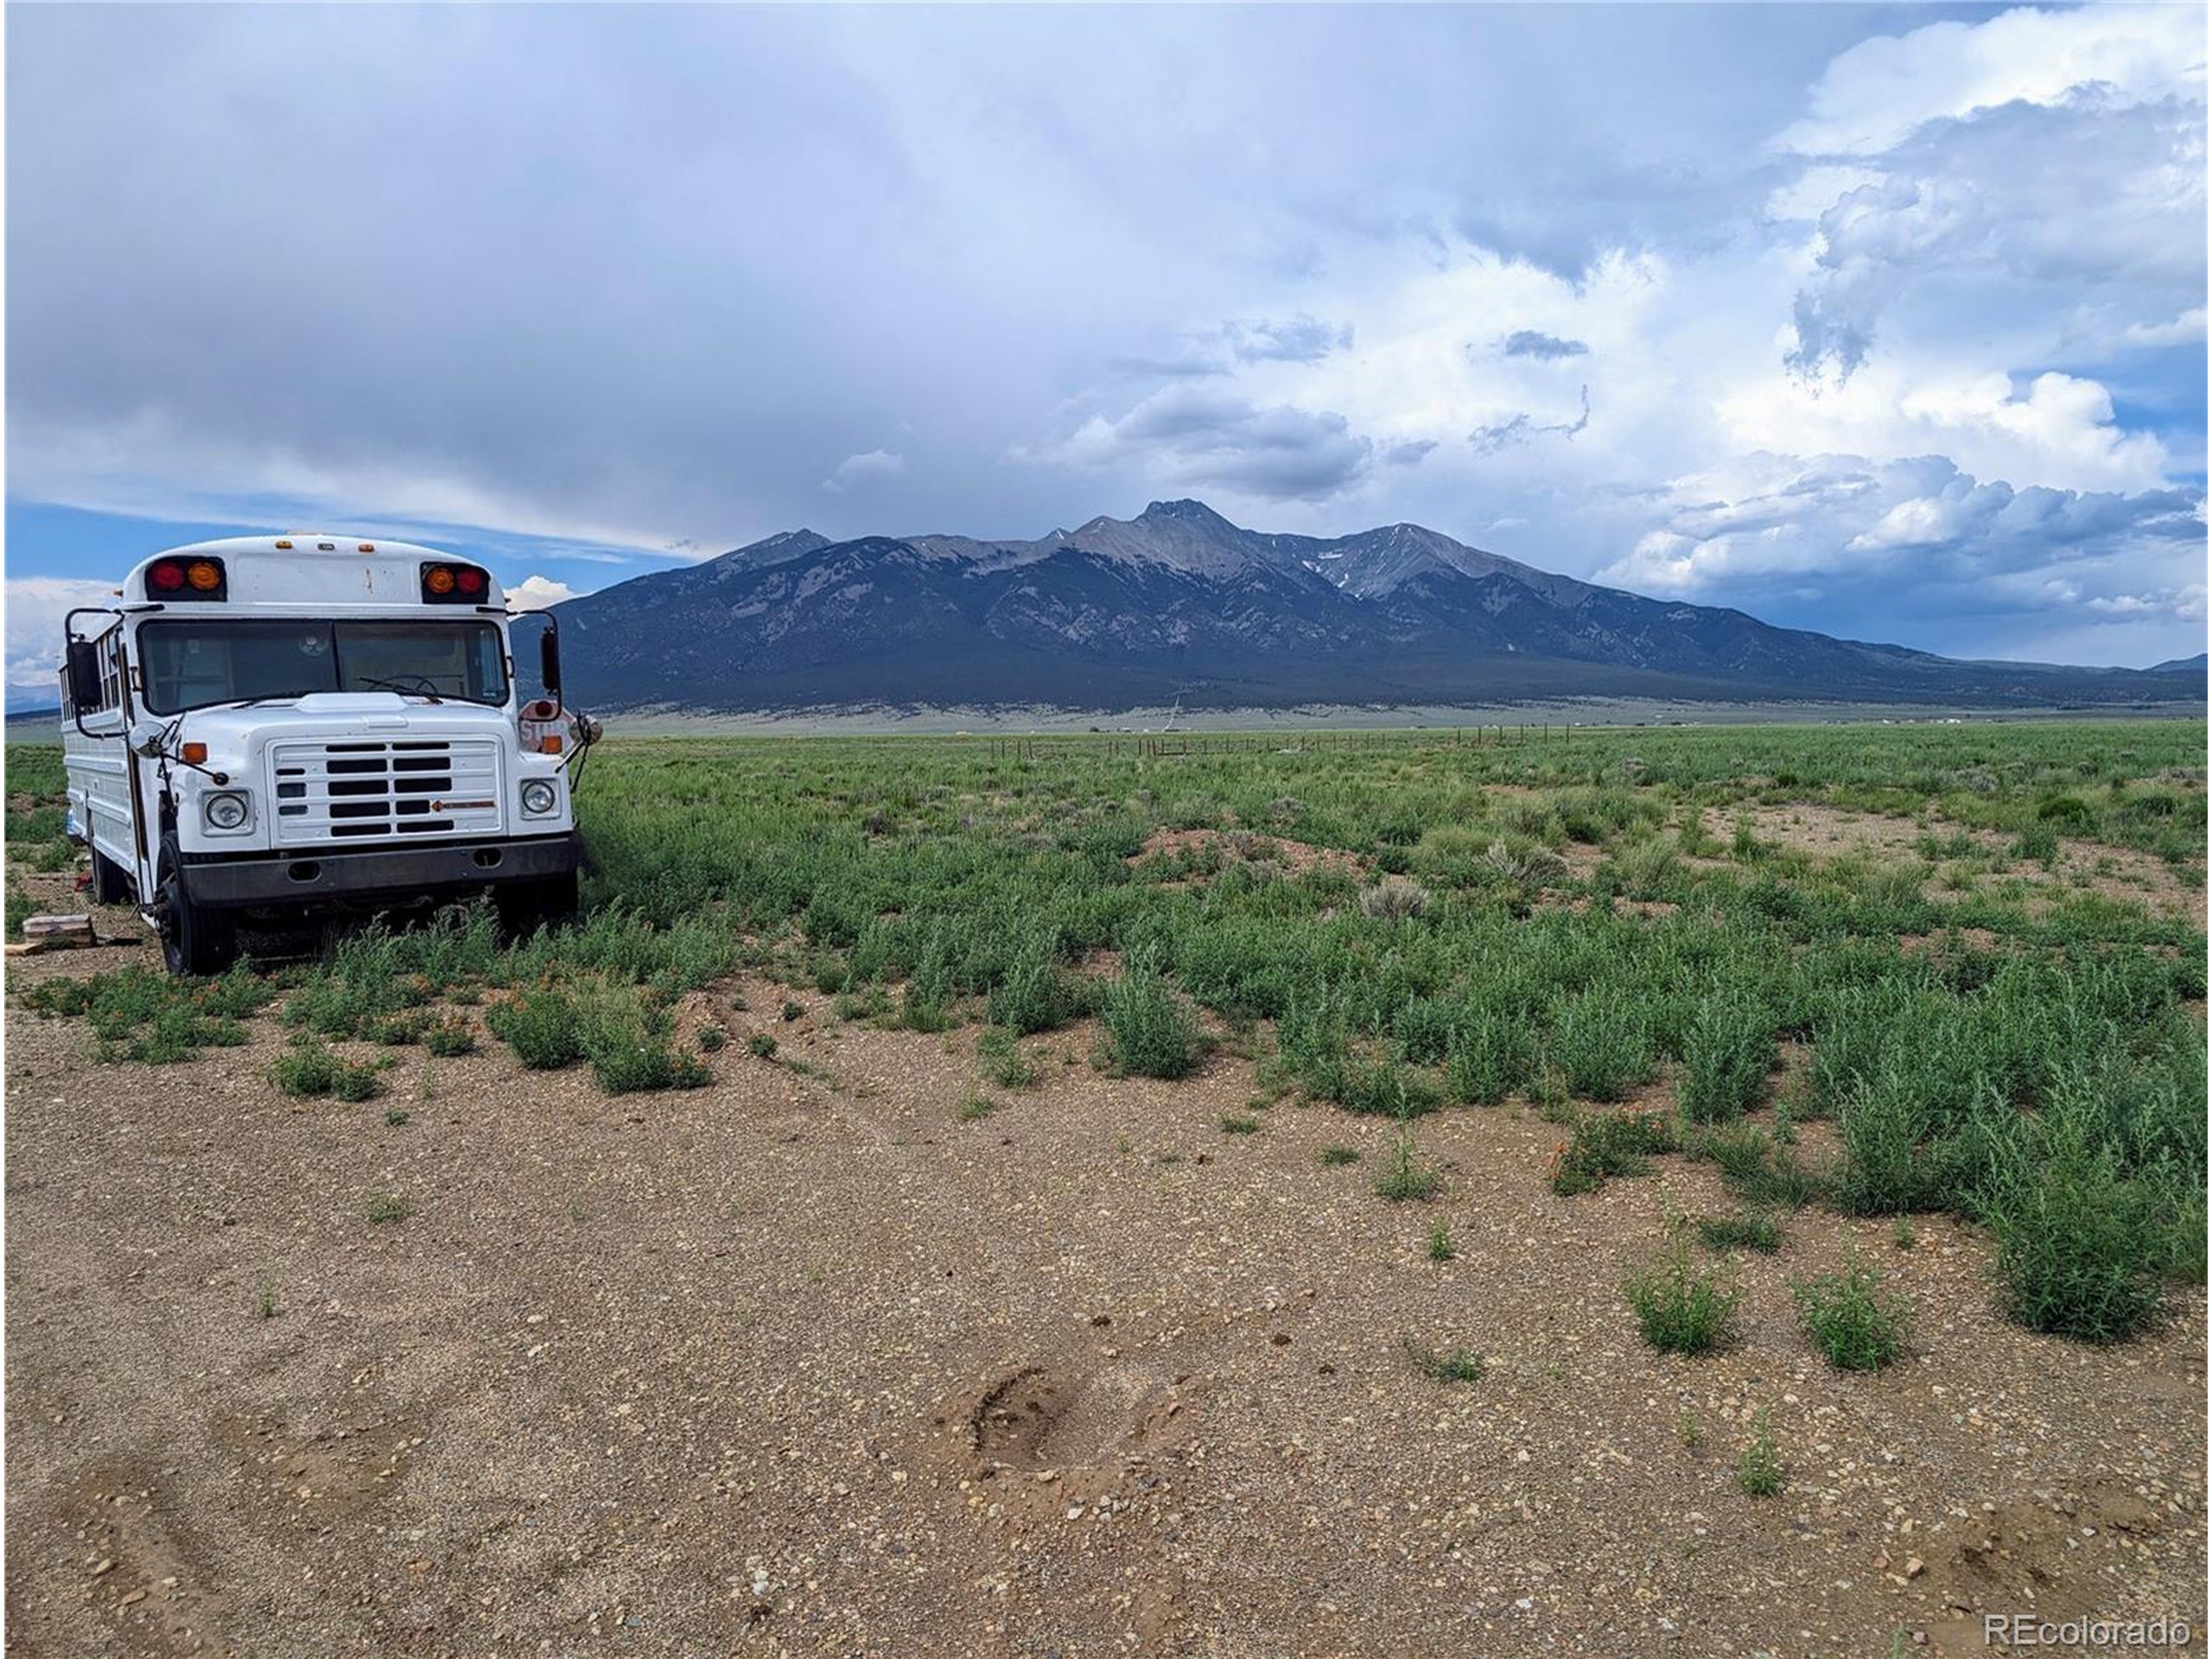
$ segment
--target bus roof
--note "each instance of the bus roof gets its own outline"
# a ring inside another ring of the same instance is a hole
[[[289,531],[279,534],[235,537],[203,541],[165,550],[147,560],[206,556],[227,558],[260,554],[270,556],[339,552],[356,556],[372,552],[438,560],[454,557],[441,550],[403,541],[324,531],[310,532]]]
[[[474,562],[425,545],[323,531],[216,538],[168,549],[141,561],[127,575],[119,592],[125,604],[175,602],[178,608],[204,606],[207,613],[245,611],[434,609],[465,613],[481,608],[505,610],[505,597],[494,576]],[[223,571],[220,595],[199,596],[179,588],[156,588],[149,574],[165,563],[189,567],[196,561],[215,561]],[[441,565],[482,574],[481,591],[471,601],[457,597],[435,605],[425,596],[424,567]]]

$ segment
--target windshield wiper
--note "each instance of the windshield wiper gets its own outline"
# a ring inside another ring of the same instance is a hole
[[[372,676],[360,677],[359,684],[367,688],[387,690],[399,695],[421,696],[431,704],[441,704],[443,700],[440,695],[430,690],[407,686],[391,679]],[[421,680],[425,677],[410,676],[405,677]]]
[[[194,706],[188,709],[179,711],[177,719],[187,714],[194,714],[219,709],[251,708],[261,704],[312,694],[304,692],[289,692],[232,698]]]

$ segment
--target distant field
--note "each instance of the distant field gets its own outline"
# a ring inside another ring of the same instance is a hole
[[[381,1237],[544,1237],[536,1262],[495,1250],[482,1273],[570,1275],[499,1302],[599,1322],[607,1253],[651,1244],[639,1283],[728,1249],[747,1311],[664,1316],[770,1392],[816,1402],[840,1459],[839,1410],[972,1440],[958,1468],[931,1464],[861,1530],[943,1497],[920,1552],[949,1554],[947,1595],[995,1567],[973,1484],[1013,1469],[989,1515],[1055,1560],[1060,1525],[1124,1501],[1192,1525],[1276,1491],[1281,1560],[1324,1577],[1328,1485],[1270,1488],[1281,1444],[1350,1460],[1376,1513],[1503,1450],[1506,1420],[1431,1419],[1452,1389],[1503,1402],[1542,1464],[1522,1507],[1569,1515],[1541,1559],[1619,1562],[1622,1592],[1657,1551],[1675,1618],[1726,1651],[1765,1635],[1750,1583],[1771,1567],[1842,1649],[1864,1651],[2018,1591],[1982,1573],[1981,1492],[2023,1505],[2010,1549],[2060,1603],[2107,1613],[2201,1602],[2206,1167],[2205,723],[2165,721],[1682,728],[938,737],[611,739],[592,755],[579,798],[592,862],[576,928],[503,947],[483,918],[353,938],[323,960],[181,989],[97,952],[19,969],[10,1033],[53,1070],[11,1109],[11,1175],[60,1159],[56,1191],[105,1179],[73,1148],[102,1077],[146,1071],[216,1145],[235,1102],[286,1151],[242,1154],[280,1211],[333,1103]],[[10,922],[62,893],[56,750],[10,749]],[[359,1247],[296,1247],[319,1211],[192,1273],[242,1299],[269,1251],[272,1307]],[[2046,1486],[2169,1529],[2129,1560],[2044,1537]],[[1148,1486],[1171,1395],[1222,1441],[1173,1499]],[[1329,1388],[1340,1367],[1416,1440],[1381,1462]],[[1502,1630],[1473,1587],[1427,1612],[1478,1648]],[[1710,1560],[1661,1534],[1686,1504],[1722,1516]],[[458,1396],[488,1355],[464,1335],[421,1400]],[[1141,1579],[1176,1555],[1154,1533],[1095,1547]],[[868,1486],[853,1471],[790,1508],[791,1537]],[[1536,1547],[1477,1529],[1462,1545],[1494,1578]],[[1599,1503],[1600,1447],[1662,1485]],[[548,1423],[592,1395],[599,1370],[577,1370],[525,1421]],[[376,1280],[393,1332],[429,1328],[404,1279]],[[1413,1562],[1427,1510],[1411,1503],[1376,1528]],[[1301,1274],[1324,1300],[1275,1379]],[[599,1158],[647,1160],[620,1197],[591,1195]],[[1579,1615],[1625,1652],[1638,1640],[1601,1599]],[[1122,1628],[1053,1597],[1067,1638]],[[718,1430],[761,1445],[761,1491],[783,1422]],[[1270,1628],[1286,1650],[1306,1642],[1287,1591]],[[1336,1650],[1394,1643],[1354,1611]],[[574,1525],[597,1527],[597,1489],[581,1476]],[[690,1465],[672,1450],[658,1469],[675,1507]],[[1198,1405],[1188,1376],[1224,1377],[1220,1404]],[[1899,1465],[1851,1459],[1903,1435]],[[792,1345],[757,1349],[756,1317]]]

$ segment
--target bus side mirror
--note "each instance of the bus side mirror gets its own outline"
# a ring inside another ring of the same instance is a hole
[[[102,696],[99,662],[93,641],[72,639],[67,643],[67,681],[72,708],[79,712],[99,709]]]
[[[550,626],[540,637],[540,680],[546,690],[557,696],[561,688],[561,672],[557,632]]]

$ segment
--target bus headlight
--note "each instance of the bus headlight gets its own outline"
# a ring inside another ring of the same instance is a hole
[[[251,818],[251,810],[247,795],[239,791],[212,792],[202,798],[202,820],[207,829],[219,832],[234,832],[244,828]]]
[[[523,783],[520,791],[520,799],[524,815],[532,817],[543,817],[554,813],[558,804],[558,791],[552,782],[543,779],[532,779]]]

